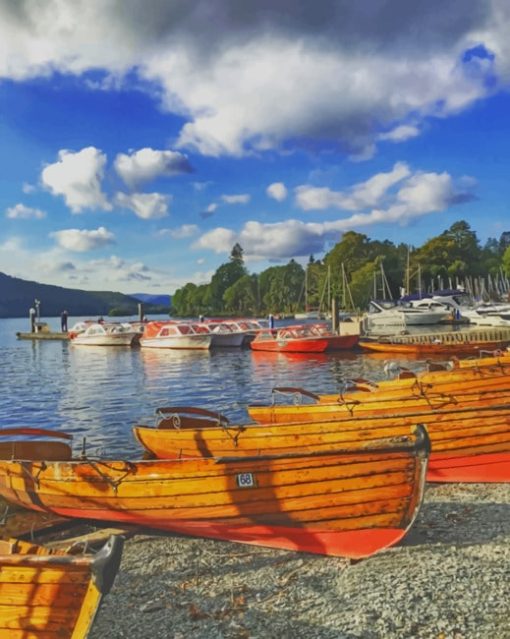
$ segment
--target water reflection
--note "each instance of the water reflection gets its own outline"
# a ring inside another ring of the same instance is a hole
[[[86,436],[90,452],[101,450],[108,455],[140,455],[141,451],[130,430],[136,422],[153,418],[155,407],[169,405],[199,406],[225,414],[234,422],[246,422],[248,418],[245,408],[248,403],[271,401],[271,389],[276,386],[298,386],[315,392],[336,393],[348,378],[361,377],[376,380],[384,377],[383,362],[391,358],[369,353],[342,351],[329,354],[301,354],[261,353],[245,349],[226,349],[207,351],[185,351],[104,347],[74,347],[65,342],[16,340],[13,336],[24,320],[0,320],[0,348],[2,367],[0,379],[0,424],[4,426],[27,425],[67,430],[75,435],[75,451],[79,450],[82,437]]]

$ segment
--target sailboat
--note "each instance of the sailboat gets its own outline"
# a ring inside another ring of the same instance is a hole
[[[309,288],[308,275],[309,265],[306,266],[305,273],[304,287],[305,299],[305,312],[298,312],[294,314],[294,319],[300,320],[323,319],[323,314],[318,310],[314,310],[310,309],[308,301],[308,286]]]

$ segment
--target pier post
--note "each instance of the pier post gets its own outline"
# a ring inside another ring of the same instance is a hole
[[[332,326],[332,331],[335,333],[339,332],[338,331],[338,324],[339,326],[338,317],[338,310],[337,306],[338,306],[336,297],[332,298],[331,306]]]
[[[143,305],[144,304],[140,303],[138,305],[138,313],[139,321],[142,322],[143,320],[144,314],[143,309]]]

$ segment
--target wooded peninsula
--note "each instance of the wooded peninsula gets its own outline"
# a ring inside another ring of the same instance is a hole
[[[335,297],[346,310],[365,309],[372,298],[398,299],[403,289],[407,292],[452,288],[462,285],[474,295],[490,297],[508,291],[508,278],[510,274],[510,231],[503,232],[499,239],[490,238],[483,246],[467,222],[458,221],[439,235],[427,240],[421,247],[411,247],[406,244],[395,245],[390,241],[375,241],[363,234],[352,231],[344,233],[341,239],[320,261],[311,256],[305,268],[292,259],[285,265],[272,266],[257,274],[249,273],[244,263],[243,250],[239,244],[234,245],[228,262],[219,266],[209,283],[200,285],[189,283],[176,291],[172,299],[172,315],[184,316],[237,314],[241,315],[290,314],[305,308],[327,310],[329,298]]]

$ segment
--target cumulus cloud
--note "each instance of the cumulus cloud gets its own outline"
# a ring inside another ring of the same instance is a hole
[[[241,155],[259,150],[328,139],[358,159],[373,151],[377,136],[393,128],[393,142],[407,133],[397,128],[413,118],[417,128],[426,117],[456,114],[510,81],[510,5],[504,0],[443,0],[440,12],[430,0],[399,1],[373,0],[369,17],[361,3],[325,0],[318,6],[307,3],[297,11],[288,11],[288,3],[265,0],[197,0],[191,3],[152,2],[150,12],[141,0],[100,2],[89,0],[38,2],[22,0],[0,6],[0,76],[18,80],[51,74],[56,70],[86,78],[87,70],[104,70],[101,87],[118,87],[134,68],[154,96],[159,96],[162,108],[182,116],[186,120],[178,136],[178,147],[191,147],[206,155]],[[493,55],[485,55],[475,47],[483,47]]]
[[[155,150],[151,148],[143,148],[130,154],[118,154],[114,163],[114,167],[119,175],[129,188],[135,188],[143,183],[151,181],[161,176],[169,177],[185,173],[190,173],[192,169],[187,157],[183,154],[179,152],[167,150]]]
[[[352,211],[378,205],[389,189],[410,175],[410,170],[406,163],[397,162],[390,172],[382,172],[373,176],[366,181],[355,185],[345,192],[339,191],[334,191],[327,187],[314,187],[307,185],[301,185],[295,189],[296,203],[302,210],[321,210],[329,208],[342,209]]]
[[[39,209],[26,206],[23,204],[19,203],[14,206],[7,209],[6,212],[6,217],[12,219],[41,219],[46,217],[46,213]]]
[[[141,219],[159,219],[167,216],[169,212],[169,205],[171,200],[171,196],[158,193],[137,193],[127,194],[118,192],[115,198],[115,203],[119,206],[131,210]]]
[[[266,192],[267,195],[272,198],[279,202],[281,202],[285,200],[288,194],[287,188],[284,183],[280,182],[275,182],[277,183],[273,183],[267,187]]]
[[[104,227],[100,227],[94,230],[67,229],[51,233],[50,236],[55,238],[60,247],[75,252],[85,252],[96,249],[102,248],[115,242],[114,234],[110,232]]]
[[[105,154],[95,147],[87,147],[78,152],[62,150],[58,153],[59,161],[46,166],[42,171],[41,180],[45,188],[55,195],[62,195],[66,203],[73,213],[78,213],[87,208],[108,210],[112,208],[101,188],[101,183],[104,176],[104,169],[107,159]]]
[[[229,204],[245,204],[249,202],[251,198],[249,194],[235,194],[233,195],[222,195],[221,198],[224,203]]]
[[[388,141],[398,143],[416,137],[420,134],[420,129],[416,126],[402,124],[389,131],[378,135],[378,139],[384,141]]]
[[[226,228],[216,228],[202,235],[194,244],[195,248],[208,249],[218,253],[227,253],[236,241],[243,247],[245,257],[249,259],[272,259],[305,256],[323,251],[327,241],[336,241],[344,231],[361,229],[375,224],[390,223],[405,225],[417,218],[446,210],[450,207],[468,201],[474,197],[471,191],[462,188],[460,183],[456,184],[448,173],[420,172],[411,173],[407,166],[396,164],[392,172],[375,176],[364,183],[354,186],[347,199],[356,203],[355,211],[363,201],[368,210],[370,203],[378,202],[389,186],[400,182],[398,190],[393,193],[385,208],[373,208],[364,212],[356,212],[348,217],[319,223],[304,222],[294,219],[269,224],[250,220],[238,231]]]
[[[158,235],[168,235],[175,239],[183,239],[191,237],[196,234],[199,230],[198,226],[194,224],[186,224],[179,227],[171,229],[163,229],[159,231]]]

